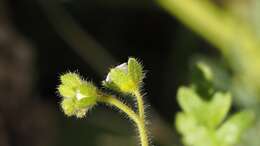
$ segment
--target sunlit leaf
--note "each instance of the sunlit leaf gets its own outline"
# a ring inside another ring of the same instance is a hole
[[[224,143],[228,145],[233,145],[239,142],[240,139],[242,135],[249,126],[251,126],[254,118],[254,114],[250,111],[245,111],[237,113],[228,119],[217,131],[217,138]]]

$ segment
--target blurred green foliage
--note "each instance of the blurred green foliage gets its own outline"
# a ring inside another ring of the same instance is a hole
[[[178,101],[183,111],[177,114],[176,121],[176,127],[183,136],[183,141],[185,145],[190,146],[233,146],[239,142],[242,135],[246,129],[252,125],[254,114],[248,111],[243,111],[235,114],[230,117],[225,121],[224,120],[231,106],[231,97],[229,93],[215,92],[211,100],[205,100],[197,94],[194,88],[182,87],[178,90]]]
[[[217,7],[214,3],[210,1],[174,0],[159,0],[162,6],[168,10],[171,13],[176,16],[184,23],[192,29],[197,32],[214,45],[223,53],[224,59],[228,62],[233,74],[232,79],[232,86],[230,86],[235,95],[239,99],[250,98],[247,100],[251,100],[250,104],[259,104],[260,99],[259,95],[260,83],[259,75],[260,77],[260,46],[259,39],[256,32],[257,28],[251,27],[254,21],[243,21],[243,19],[234,15],[229,11],[223,8]],[[256,10],[248,6],[247,11]],[[243,89],[244,94],[241,94],[239,90]],[[241,102],[242,105],[246,104],[249,102]],[[249,96],[246,94],[250,94]]]
[[[203,57],[202,60],[203,64],[207,64],[212,69],[214,74],[213,81],[214,88],[231,91],[234,96],[234,102],[237,108],[251,108],[257,116],[257,120],[252,128],[248,133],[249,136],[245,136],[243,145],[259,146],[260,142],[257,137],[259,137],[259,126],[260,120],[259,116],[260,98],[260,59],[259,22],[260,18],[259,7],[259,0],[254,0],[250,1],[246,0],[236,1],[221,1],[220,5],[217,5],[213,0],[158,0],[161,6],[174,16],[175,16],[187,26],[191,29],[199,34],[209,42],[216,46],[222,54],[223,57],[216,59],[227,63],[224,68],[219,61]],[[205,67],[200,65],[205,70],[205,74],[209,75],[205,69]]]

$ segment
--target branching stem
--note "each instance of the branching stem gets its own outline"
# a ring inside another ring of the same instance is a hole
[[[102,102],[113,106],[124,112],[132,121],[134,121],[138,129],[141,145],[142,146],[149,146],[148,137],[146,130],[145,124],[144,120],[135,113],[132,109],[122,102],[111,95],[106,95],[104,96],[99,98],[99,102]]]

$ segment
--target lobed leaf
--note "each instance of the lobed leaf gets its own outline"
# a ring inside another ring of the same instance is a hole
[[[216,127],[223,121],[227,114],[231,106],[232,99],[230,94],[228,93],[224,93],[218,92],[216,93],[215,93],[211,101],[209,101],[208,108],[207,113],[208,111],[208,115],[207,117],[208,121],[207,125],[211,128],[215,128]]]
[[[247,128],[249,128],[253,121],[254,117],[254,116],[253,112],[249,111],[243,111],[238,113],[237,113],[228,119],[217,131],[217,138],[221,141],[227,145],[233,145],[239,142],[240,138]]]
[[[195,118],[187,114],[183,113],[178,113],[176,117],[176,125],[177,129],[183,136],[183,142],[188,146],[220,146],[216,144],[218,143],[217,142],[215,138],[215,133],[197,122]]]
[[[184,110],[184,112],[190,115],[195,117],[195,119],[196,119],[202,122],[203,122],[207,120],[208,113],[207,115],[207,105],[201,98],[194,90],[194,89],[186,87],[180,87],[178,91],[177,96],[178,102],[183,110]]]

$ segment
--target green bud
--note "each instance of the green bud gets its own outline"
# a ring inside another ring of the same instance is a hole
[[[116,68],[112,68],[108,74],[105,81],[103,83],[104,86],[113,90],[120,91],[118,92],[128,93],[132,94],[137,91],[140,87],[144,77],[143,70],[141,65],[137,60],[133,58],[129,58],[128,63],[124,63],[115,67]]]
[[[61,85],[58,86],[58,91],[63,98],[64,96],[64,98],[61,103],[61,106],[65,114],[69,116],[83,117],[89,109],[95,105],[97,101],[98,96],[98,91],[96,87],[91,83],[80,79],[79,75],[78,75],[74,73],[68,73],[66,74],[61,76]]]

